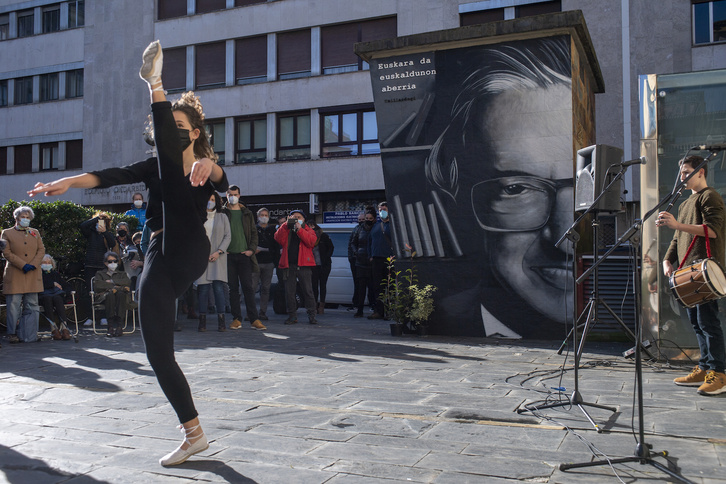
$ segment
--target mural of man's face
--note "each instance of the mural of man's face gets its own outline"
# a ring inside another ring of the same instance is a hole
[[[472,192],[472,202],[479,224],[487,234],[487,246],[490,268],[500,283],[512,290],[534,309],[553,320],[564,322],[566,314],[572,312],[572,278],[571,265],[566,262],[566,252],[572,251],[569,242],[561,245],[562,250],[555,248],[554,244],[573,222],[573,165],[571,92],[568,86],[555,85],[546,89],[512,90],[496,95],[487,106],[480,120],[484,138],[490,139],[495,156],[489,176],[497,179],[478,194],[476,184]],[[483,205],[490,207],[484,212]]]

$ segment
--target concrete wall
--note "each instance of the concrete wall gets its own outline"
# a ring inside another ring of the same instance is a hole
[[[83,132],[85,171],[143,159],[147,148],[141,138],[142,124],[148,112],[148,92],[137,76],[141,51],[153,38],[160,38],[165,48],[391,15],[397,15],[399,36],[459,26],[459,7],[473,0],[285,0],[156,22],[154,0],[87,1],[85,28],[0,42],[0,78],[81,62],[85,70],[85,93],[83,99],[0,108],[0,146],[43,141]],[[597,142],[623,147],[633,155],[638,153],[638,96],[635,82],[639,74],[722,68],[726,66],[726,45],[692,47],[690,2],[683,0],[562,0],[563,10],[579,9],[583,10],[605,80],[605,93],[596,96]],[[358,72],[225,88],[199,92],[209,119],[301,109],[373,102],[367,72]],[[229,178],[246,185],[250,195],[384,189],[379,156],[322,162],[308,161],[228,166]],[[72,172],[0,176],[0,200],[23,198],[29,182]],[[0,0],[0,10],[37,7],[53,2]],[[290,171],[307,180],[303,183],[278,185]],[[624,19],[627,24],[625,37],[622,30]]]

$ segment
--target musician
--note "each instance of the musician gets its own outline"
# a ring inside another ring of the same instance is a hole
[[[707,165],[704,165],[687,183],[685,187],[693,192],[679,207],[677,220],[670,212],[660,212],[656,224],[676,230],[663,262],[664,274],[669,277],[673,274],[680,260],[685,256],[694,237],[698,237],[684,262],[684,266],[708,258],[704,226],[706,226],[711,250],[711,256],[720,266],[724,268],[726,207],[722,198],[718,192],[707,184]],[[726,392],[726,376],[724,372],[725,351],[724,336],[718,316],[718,301],[712,300],[687,309],[688,316],[696,335],[700,351],[700,358],[698,364],[689,375],[674,379],[675,385],[688,386],[698,386],[698,393],[702,395],[714,395]],[[704,159],[698,156],[689,156],[681,160],[680,178],[682,182]]]

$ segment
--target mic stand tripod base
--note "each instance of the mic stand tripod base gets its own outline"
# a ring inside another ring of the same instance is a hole
[[[562,407],[577,406],[598,433],[602,433],[602,429],[598,425],[591,417],[584,407],[587,406],[607,410],[612,412],[616,412],[617,408],[593,403],[585,402],[577,389],[571,395],[568,401],[552,403],[529,408],[527,407],[517,409],[517,413],[520,414],[528,411],[532,412],[545,409]]]
[[[628,457],[580,463],[560,464],[559,470],[564,471],[571,469],[600,466],[610,466],[621,463],[632,463],[637,462],[643,465],[647,464],[652,466],[670,476],[677,481],[687,484],[695,484],[694,482],[680,475],[666,466],[654,460],[651,456],[654,455],[664,457],[668,455],[667,451],[663,451],[655,453],[651,453],[649,444],[642,445],[639,443],[636,447],[634,456]]]

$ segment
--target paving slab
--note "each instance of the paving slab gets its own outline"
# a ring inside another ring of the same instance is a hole
[[[318,326],[283,324],[285,316],[273,315],[265,332],[246,330],[197,334],[194,321],[180,320],[184,330],[174,334],[178,362],[187,375],[211,447],[180,466],[161,468],[157,459],[177,446],[181,437],[173,411],[160,390],[148,362],[139,333],[111,339],[82,331],[78,343],[45,341],[34,344],[6,345],[0,349],[0,411],[6,424],[0,432],[0,483],[155,483],[218,482],[276,484],[283,482],[319,484],[419,482],[445,484],[524,482],[563,483],[606,483],[618,481],[666,482],[668,477],[654,467],[633,463],[560,471],[560,463],[633,456],[636,443],[633,362],[620,356],[629,345],[587,342],[577,384],[585,401],[613,406],[616,412],[585,407],[604,432],[598,433],[579,409],[568,404],[575,387],[572,358],[555,354],[560,342],[536,341],[521,342],[490,339],[408,335],[392,338],[386,321],[355,320],[349,311],[327,309]],[[672,379],[690,371],[690,367],[650,361],[643,369],[643,397],[645,441],[653,446],[655,459],[676,469],[695,483],[726,483],[726,396],[700,397],[693,389],[673,386]],[[516,413],[525,403],[565,401],[564,407]],[[668,450],[667,459],[654,452]]]

